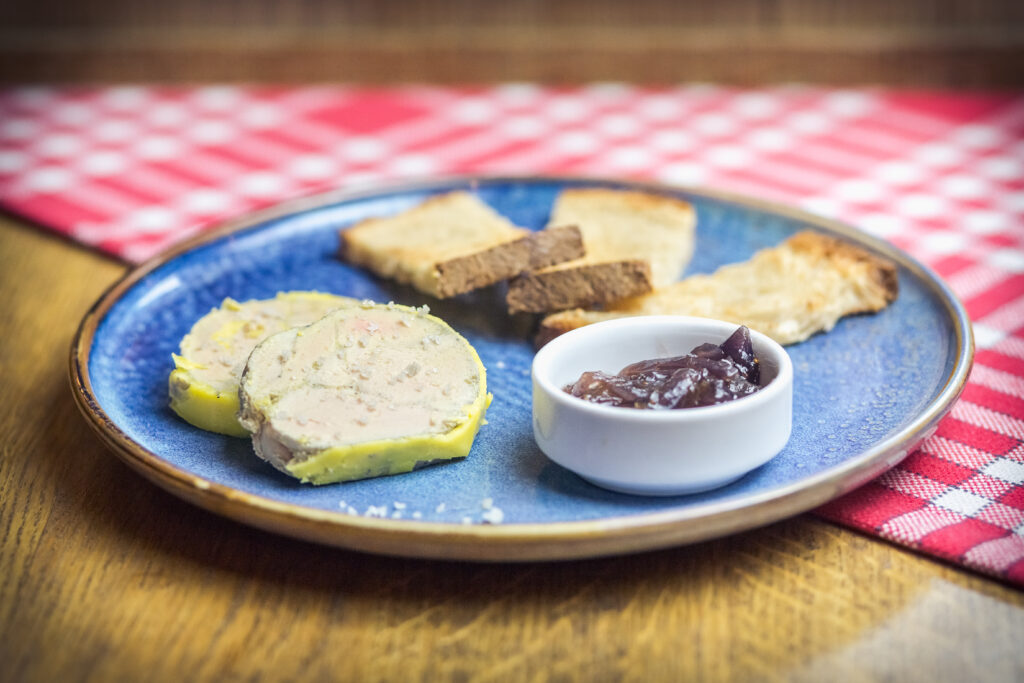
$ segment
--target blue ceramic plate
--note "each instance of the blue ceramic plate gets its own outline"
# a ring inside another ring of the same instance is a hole
[[[935,275],[900,251],[850,227],[777,206],[716,193],[623,182],[558,178],[478,178],[443,180],[360,193],[335,193],[296,201],[227,226],[137,268],[112,287],[85,316],[71,351],[72,388],[86,416],[118,455],[152,481],[205,508],[252,525],[320,542],[367,551],[410,556],[484,560],[560,559],[620,553],[692,542],[763,525],[814,507],[873,478],[899,461],[916,442],[927,436],[961,391],[974,354],[969,324],[962,306]],[[636,497],[598,489],[548,460],[535,445],[531,429],[531,319],[508,317],[498,287],[442,303],[339,261],[338,230],[366,217],[394,214],[440,192],[468,188],[519,226],[542,228],[556,194],[565,187],[597,185],[660,192],[692,201],[698,213],[697,249],[687,273],[709,272],[808,228],[840,236],[899,264],[899,300],[879,314],[845,318],[830,332],[788,348],[795,367],[794,431],[780,456],[725,488],[696,495],[662,498]],[[281,290],[313,290],[413,305],[427,303],[475,346],[485,366],[494,400],[469,458],[403,475],[320,487],[302,485],[254,457],[249,441],[203,432],[181,421],[167,406],[167,378],[178,343],[197,319],[228,297],[240,300],[271,297]],[[502,524],[485,523],[488,503],[503,512]]]

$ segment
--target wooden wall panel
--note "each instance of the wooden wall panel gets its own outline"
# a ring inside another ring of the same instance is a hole
[[[121,0],[9,0],[0,3],[0,81],[235,81],[486,82],[520,80],[562,83],[601,80],[645,82],[713,81],[746,85],[789,80],[816,83],[1012,87],[1024,84],[1024,2],[1004,0],[862,0],[854,3],[823,0],[728,0],[719,2],[654,0],[506,0],[502,2],[439,0],[329,2],[325,0],[247,0],[148,2]]]

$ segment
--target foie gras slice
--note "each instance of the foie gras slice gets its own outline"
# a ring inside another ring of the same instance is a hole
[[[485,370],[474,348],[446,323],[423,309],[367,303],[335,311],[309,326],[277,333],[256,346],[247,363],[240,383],[240,423],[251,432],[255,453],[278,469],[307,483],[322,484],[408,472],[424,465],[467,456],[491,399],[486,389]]]
[[[258,343],[272,334],[291,328],[312,323],[338,307],[358,304],[356,299],[317,292],[284,292],[271,299],[239,302],[229,298],[197,321],[181,342],[179,354],[172,354],[175,366],[169,377],[170,408],[190,424],[205,430],[240,437],[249,435],[236,419],[239,410],[238,389],[240,377],[248,356]]]

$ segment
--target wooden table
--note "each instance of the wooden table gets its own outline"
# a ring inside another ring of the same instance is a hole
[[[1010,681],[1024,677],[1024,592],[806,515],[722,540],[633,556],[549,564],[463,564],[377,557],[308,544],[241,526],[188,505],[149,483],[122,464],[88,427],[72,400],[67,375],[68,344],[80,317],[126,266],[52,237],[16,219],[0,216],[0,392],[0,549],[0,681],[350,680],[354,681],[777,680]]]

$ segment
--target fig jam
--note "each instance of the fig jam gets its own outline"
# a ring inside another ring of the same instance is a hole
[[[617,374],[609,374],[599,371],[584,372],[576,382],[563,389],[572,395],[595,403],[620,407],[655,409],[675,409],[714,405],[752,394],[760,388],[760,371],[759,362],[754,353],[748,328],[741,326],[720,345],[709,343],[698,345],[687,355],[641,361],[628,365]]]

